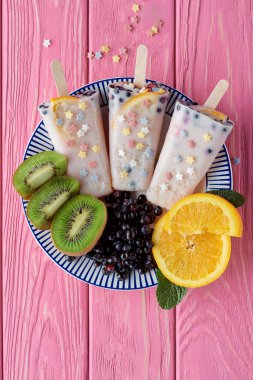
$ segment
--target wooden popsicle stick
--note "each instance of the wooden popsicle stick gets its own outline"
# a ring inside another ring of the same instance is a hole
[[[215,109],[225,94],[228,89],[229,85],[229,82],[225,80],[220,80],[206,101],[204,105],[205,107],[209,107]],[[204,193],[206,190],[206,175],[205,175],[197,186],[194,191],[194,193]]]
[[[55,84],[57,90],[58,96],[64,96],[69,95],[69,93],[67,84],[64,71],[63,70],[61,63],[57,60],[53,60],[51,63],[51,69],[53,76]]]
[[[139,45],[137,49],[136,60],[135,68],[134,81],[135,85],[141,88],[145,86],[146,82],[146,72],[147,64],[148,50],[147,46],[143,45]]]

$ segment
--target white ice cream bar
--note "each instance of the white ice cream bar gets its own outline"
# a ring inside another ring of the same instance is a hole
[[[97,91],[88,91],[79,96],[66,96],[53,99],[49,102],[42,104],[38,108],[53,144],[56,151],[65,155],[68,159],[68,167],[67,174],[79,180],[81,184],[81,193],[87,193],[99,197],[109,194],[112,191],[108,155],[105,140],[98,95]]]
[[[143,191],[147,189],[153,175],[154,165],[163,119],[168,98],[168,91],[164,88],[156,84],[149,84],[141,89],[137,88],[133,83],[120,83],[109,84],[109,103],[110,157],[111,171],[113,188],[118,190]]]
[[[171,208],[175,202],[188,195],[192,194],[198,184],[207,172],[226,139],[233,127],[233,122],[229,120],[226,115],[206,107],[202,107],[198,105],[191,105],[181,102],[177,102],[175,108],[163,147],[149,188],[147,192],[147,196],[148,200],[167,209]]]

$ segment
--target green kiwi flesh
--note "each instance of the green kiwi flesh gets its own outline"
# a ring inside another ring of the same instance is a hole
[[[25,160],[16,170],[13,177],[13,184],[17,192],[25,199],[29,199],[34,192],[41,186],[53,177],[58,176],[64,175],[67,169],[67,158],[63,155],[54,151],[44,151],[46,152],[39,153]]]
[[[95,245],[101,236],[105,227],[107,219],[107,211],[103,202],[92,196],[84,194],[86,195],[77,195],[64,204],[55,215],[51,227],[51,233],[55,246],[61,251],[71,256],[80,256],[89,252]]]
[[[65,202],[75,195],[77,195],[80,189],[80,183],[76,179],[65,176],[56,176],[50,180],[37,190],[30,200],[27,207],[27,216],[31,223],[38,229],[44,230],[45,229],[49,229],[54,215]]]

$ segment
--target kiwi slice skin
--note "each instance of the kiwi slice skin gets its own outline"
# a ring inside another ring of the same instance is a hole
[[[62,205],[66,202],[72,197],[78,194],[80,189],[80,183],[76,179],[65,176],[56,176],[50,180],[37,190],[30,200],[27,207],[27,216],[30,221],[37,229],[44,230],[49,229],[54,215]]]
[[[52,151],[44,151],[46,152],[39,153],[26,159],[16,170],[13,176],[13,185],[17,192],[25,199],[30,199],[31,195],[41,186],[53,177],[58,176],[64,175],[67,169],[68,162],[66,157],[58,152]]]
[[[82,195],[78,195],[72,198],[61,207],[54,216],[51,228],[51,236],[56,248],[70,256],[75,256],[75,257],[84,255],[92,249],[100,238],[104,230],[107,220],[107,211],[104,203],[91,195],[83,194]]]

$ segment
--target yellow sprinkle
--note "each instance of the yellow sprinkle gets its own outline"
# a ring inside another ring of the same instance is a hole
[[[207,133],[203,135],[204,141],[208,142],[212,140],[212,136],[209,134]]]
[[[92,149],[94,153],[96,153],[100,152],[100,145],[97,144],[93,146]]]
[[[163,89],[159,89],[158,93],[160,94],[164,94],[165,92],[165,90]]]
[[[145,137],[145,133],[141,132],[139,132],[138,135],[139,138],[144,138]]]
[[[86,158],[87,154],[86,152],[80,151],[78,155],[80,158]]]
[[[83,109],[84,110],[88,107],[86,103],[84,102],[80,102],[79,105],[79,109]]]
[[[124,171],[121,171],[120,174],[120,176],[122,179],[128,177],[128,172]]]
[[[158,32],[158,28],[156,26],[152,26],[152,28],[150,29],[153,34],[157,34]]]
[[[108,45],[104,45],[101,47],[101,51],[107,54],[109,51],[110,53],[110,49]]]
[[[124,128],[123,130],[123,134],[126,136],[128,136],[131,132],[129,128]]]
[[[66,118],[71,119],[72,119],[73,115],[73,114],[70,110],[66,112],[65,111]]]
[[[139,4],[134,3],[132,7],[133,12],[135,13],[139,12],[140,8]]]
[[[142,150],[144,148],[144,144],[142,143],[138,143],[140,144],[136,144],[136,149],[138,150]]]
[[[114,63],[119,63],[120,59],[120,56],[118,55],[114,55],[112,58]]]
[[[187,163],[192,164],[195,162],[195,158],[192,156],[187,156],[186,161]]]

